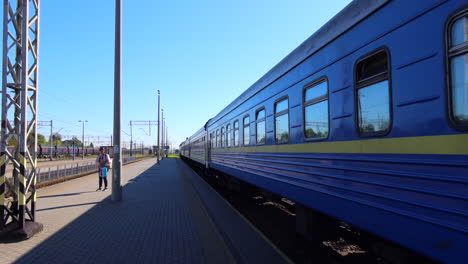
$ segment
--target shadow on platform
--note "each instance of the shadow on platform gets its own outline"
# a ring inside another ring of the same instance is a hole
[[[285,259],[264,240],[196,174],[192,171],[180,159],[168,158],[152,166],[128,182],[123,188],[123,200],[119,202],[112,202],[109,196],[18,259],[15,263],[222,263],[286,263]]]
[[[87,205],[97,204],[97,202],[92,202],[94,203],[85,203],[70,205],[61,206],[46,208],[35,210],[38,211],[45,211],[59,209],[73,207],[75,207]]]
[[[170,176],[160,172],[160,166],[154,165],[141,174],[133,181],[129,181],[123,188],[123,202],[111,202],[110,196],[95,206],[21,257],[14,263],[203,263],[204,258],[200,249],[198,238],[191,226],[187,223],[190,218],[190,211],[185,209],[183,196],[180,184],[175,183]]]
[[[87,192],[70,193],[63,194],[51,195],[38,196],[38,198],[51,198],[67,196],[71,196],[78,195],[86,193],[91,193],[96,191],[89,191]]]

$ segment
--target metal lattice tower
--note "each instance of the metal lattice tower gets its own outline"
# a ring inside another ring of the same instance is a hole
[[[40,0],[4,0],[3,39],[2,104],[0,155],[0,231],[7,232],[20,233],[25,239],[42,230],[42,225],[36,223],[35,211],[36,201],[37,136],[38,73],[39,41],[39,20]],[[12,176],[6,175],[6,166],[11,163],[13,167]]]

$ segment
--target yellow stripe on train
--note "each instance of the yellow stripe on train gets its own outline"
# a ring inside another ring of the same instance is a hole
[[[319,142],[313,142],[298,144],[283,144],[259,146],[253,146],[217,149],[211,150],[214,152],[273,152],[296,153],[369,153],[392,154],[436,154],[459,155],[468,155],[468,134],[458,134],[454,135],[427,136],[415,137],[387,138],[347,141]]]

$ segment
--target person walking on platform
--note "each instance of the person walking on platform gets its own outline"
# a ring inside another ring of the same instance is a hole
[[[102,183],[104,180],[104,189],[101,191],[106,191],[107,189],[108,184],[107,179],[107,173],[110,168],[111,160],[109,155],[105,153],[105,149],[104,147],[100,147],[99,152],[100,150],[100,155],[98,156],[96,160],[96,165],[98,166],[99,172],[98,170],[99,176],[99,188],[95,191],[100,191],[102,187]]]

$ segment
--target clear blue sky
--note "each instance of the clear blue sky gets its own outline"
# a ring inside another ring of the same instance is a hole
[[[165,1],[143,0],[137,1],[123,0],[123,70],[122,129],[129,134],[129,120],[157,120],[157,90],[161,90],[161,106],[164,110],[170,138],[174,147],[201,127],[210,118],[214,116],[348,4],[351,0],[338,0],[318,1],[302,0],[280,1],[276,0],[198,1]],[[54,120],[54,131],[64,135],[77,135],[81,140],[82,126],[77,120],[86,120],[85,135],[102,141],[106,135],[109,139],[113,129],[113,90],[114,0],[91,0],[69,1],[49,0],[41,2],[39,110],[38,118],[42,121]],[[148,127],[134,127],[133,134],[136,141],[156,145],[156,127],[151,127],[151,137],[146,135],[149,131]],[[50,128],[41,126],[38,132],[48,136]],[[123,133],[123,139],[126,143],[131,138]]]

